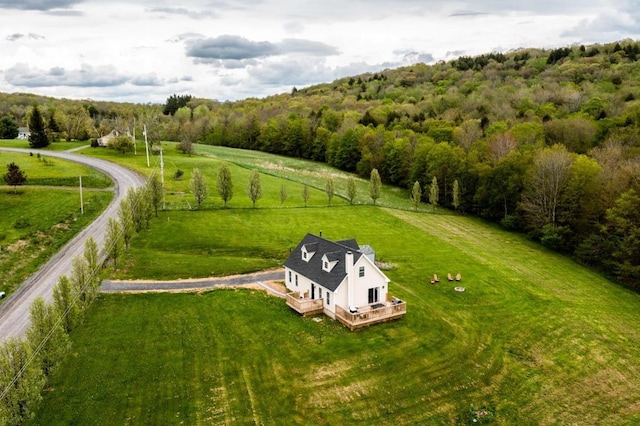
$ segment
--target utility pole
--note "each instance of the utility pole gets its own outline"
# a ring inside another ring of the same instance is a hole
[[[84,214],[83,198],[82,185],[82,177],[80,174],[79,179],[80,198],[81,206],[81,214]]]
[[[146,124],[144,124],[143,134],[145,139],[145,145],[146,153],[147,165],[148,169],[150,167],[149,158],[149,153],[147,137],[147,133]]]
[[[136,138],[135,134],[136,128],[136,121],[134,116],[133,121],[133,136],[134,152],[134,156],[138,155],[137,154],[136,147]]]
[[[161,179],[162,193],[163,201],[163,205],[162,210],[166,210],[165,198],[164,177],[164,172],[163,153],[163,149],[160,149],[160,161]]]

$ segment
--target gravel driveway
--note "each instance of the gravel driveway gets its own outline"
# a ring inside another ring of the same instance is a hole
[[[128,281],[103,280],[100,290],[103,293],[112,293],[135,292],[153,291],[157,292],[166,291],[195,290],[213,288],[217,286],[234,286],[256,284],[266,287],[263,283],[265,281],[284,280],[284,269],[277,269],[247,274],[216,278],[194,279],[185,280],[165,281],[142,280]],[[281,297],[286,295],[269,287],[268,290],[275,293]]]

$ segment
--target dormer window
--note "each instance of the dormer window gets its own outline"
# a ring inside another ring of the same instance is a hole
[[[309,261],[313,256],[315,253],[317,249],[317,244],[306,244],[308,245],[304,245],[301,249],[302,254],[302,258],[305,262],[309,262]]]
[[[334,253],[328,253],[323,256],[322,261],[322,267],[323,271],[327,272],[331,272],[335,266],[338,262],[339,257]]]

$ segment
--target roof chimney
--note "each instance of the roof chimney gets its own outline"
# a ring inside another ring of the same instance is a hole
[[[347,277],[347,285],[348,307],[351,312],[356,312],[355,301],[355,281],[353,273],[354,256],[352,252],[348,251],[345,256],[345,270]]]

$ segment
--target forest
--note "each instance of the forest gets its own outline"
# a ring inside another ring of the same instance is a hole
[[[529,49],[467,57],[431,65],[422,64],[349,77],[261,99],[251,98],[234,102],[221,102],[190,95],[170,95],[165,105],[120,103],[49,98],[28,94],[0,94],[0,132],[5,138],[27,123],[34,105],[40,106],[51,140],[93,140],[113,130],[134,129],[140,138],[145,124],[150,142],[178,141],[183,152],[192,153],[194,142],[243,148],[324,162],[367,178],[375,168],[385,183],[411,190],[418,181],[425,202],[429,202],[429,187],[436,182],[439,196],[433,203],[498,223],[505,228],[526,234],[550,248],[571,255],[576,261],[597,268],[638,291],[640,286],[640,45],[632,39],[614,43],[553,49]]]

